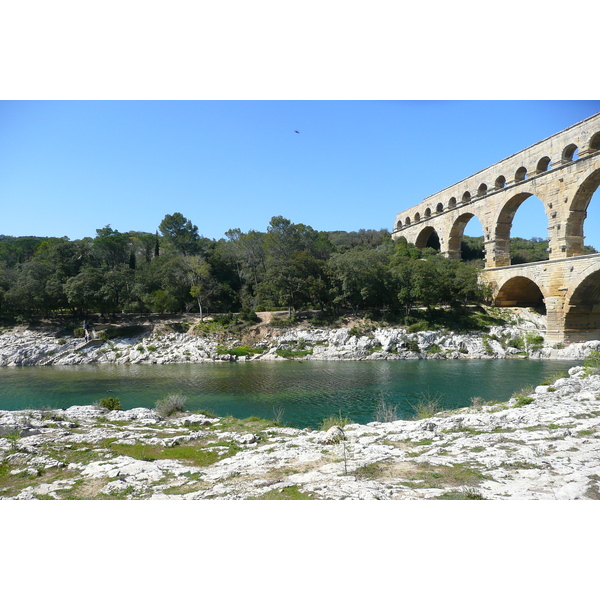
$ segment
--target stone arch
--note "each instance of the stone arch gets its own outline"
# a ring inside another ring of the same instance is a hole
[[[578,149],[575,144],[570,144],[565,147],[562,153],[562,158],[561,156],[563,162],[570,162],[578,158],[576,154]]]
[[[403,225],[401,219],[399,219],[396,224],[396,225],[395,229],[398,230],[402,229]]]
[[[416,212],[413,218],[415,223],[419,222],[421,218],[419,212]]]
[[[464,205],[465,204],[471,201],[471,196],[470,192],[466,191],[465,191],[461,199],[461,201]]]
[[[448,207],[451,208],[457,207],[456,206],[456,199],[455,197],[451,197],[448,203]]]
[[[600,167],[590,174],[580,185],[574,195],[569,208],[569,213],[565,227],[566,246],[565,253],[566,257],[577,256],[583,254],[584,239],[584,224],[587,214],[587,209],[594,193],[600,185]]]
[[[410,217],[407,216],[405,220],[405,225],[408,226],[411,224],[411,220]]]
[[[536,167],[536,173],[540,173],[548,171],[551,167],[551,159],[547,156],[545,156],[539,160]]]
[[[448,242],[448,258],[460,259],[462,255],[461,247],[466,226],[472,218],[477,216],[470,212],[465,212],[458,217],[451,226]]]
[[[477,192],[477,196],[480,197],[485,196],[487,193],[488,188],[486,184],[484,183],[482,183],[478,188]]]
[[[593,153],[599,151],[600,149],[600,131],[594,134],[591,138],[589,143],[588,150],[589,153]]]
[[[518,275],[508,279],[500,285],[494,299],[494,305],[507,307],[514,306],[535,308],[545,314],[544,294],[538,283],[527,277]]]
[[[444,209],[443,210],[443,205],[440,201],[440,203],[438,203],[436,207],[436,211],[438,214],[442,213]]]
[[[494,189],[502,189],[505,187],[506,183],[506,178],[502,175],[500,175],[500,176],[496,178],[494,187],[496,188]]]
[[[424,217],[426,218],[430,218],[431,216],[431,210],[429,207],[425,209],[424,213]]]
[[[514,179],[516,183],[517,182],[523,181],[528,178],[527,177],[527,171],[526,167],[522,166],[520,167],[519,167],[515,173]]]
[[[592,269],[586,270],[571,286],[571,291],[565,304],[565,320],[564,325],[565,339],[570,342],[580,342],[595,339],[600,339],[600,265],[595,265]]]
[[[494,258],[495,266],[509,266],[511,263],[510,248],[510,239],[512,226],[515,215],[517,211],[523,202],[533,195],[531,192],[522,192],[513,196],[503,205],[498,214],[495,225],[494,232],[495,247],[494,248]],[[543,201],[537,196],[534,196],[543,203]]]
[[[438,234],[436,230],[432,226],[428,226],[423,228],[417,237],[415,241],[415,246],[421,249],[429,247],[439,250],[440,248],[440,242]]]

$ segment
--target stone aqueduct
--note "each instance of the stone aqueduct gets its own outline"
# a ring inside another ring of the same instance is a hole
[[[396,239],[402,238],[420,248],[439,243],[440,251],[449,258],[460,259],[461,243],[466,225],[474,217],[478,218],[484,231],[485,265],[480,278],[491,286],[494,304],[500,306],[545,306],[547,317],[546,339],[549,343],[574,342],[600,338],[600,254],[584,255],[584,224],[590,199],[600,184],[600,112],[491,166],[427,198],[415,206],[397,215],[392,236]],[[543,203],[548,223],[549,261],[510,266],[510,235],[513,219],[520,205],[530,196],[536,196]]]

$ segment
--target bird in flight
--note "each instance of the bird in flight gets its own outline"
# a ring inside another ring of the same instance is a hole
[[[299,134],[299,131],[295,130],[294,132],[298,134]]]

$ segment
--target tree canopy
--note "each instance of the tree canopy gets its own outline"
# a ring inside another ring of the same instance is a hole
[[[97,229],[95,237],[72,241],[67,238],[12,237],[0,235],[0,314],[17,316],[130,312],[134,313],[169,312],[230,312],[287,309],[290,314],[300,309],[317,309],[335,314],[341,311],[383,311],[408,316],[415,307],[461,306],[482,301],[487,293],[479,284],[477,275],[483,259],[483,239],[464,236],[462,248],[464,261],[446,260],[433,248],[419,249],[403,241],[394,241],[386,230],[371,230],[322,232],[280,216],[273,216],[264,232],[231,228],[217,241],[200,236],[198,227],[179,212],[165,215],[154,233],[138,231],[121,232],[108,225]],[[514,263],[547,259],[547,242],[538,239],[526,240],[515,238],[510,242]]]

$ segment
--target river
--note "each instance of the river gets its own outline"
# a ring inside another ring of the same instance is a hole
[[[72,405],[92,404],[104,397],[119,397],[122,408],[153,407],[157,400],[175,392],[187,396],[186,409],[208,411],[217,416],[231,415],[240,418],[255,416],[273,419],[278,413],[286,426],[318,428],[325,417],[340,414],[359,424],[373,421],[378,402],[382,399],[396,407],[398,418],[408,419],[415,415],[415,406],[426,397],[439,399],[441,408],[456,408],[471,405],[470,399],[476,395],[484,400],[506,400],[518,390],[555,379],[580,361],[504,360],[415,360],[411,361],[304,362],[300,361],[197,364],[145,365],[103,365],[35,367],[0,367],[0,410],[15,410],[34,408],[65,408]]]

